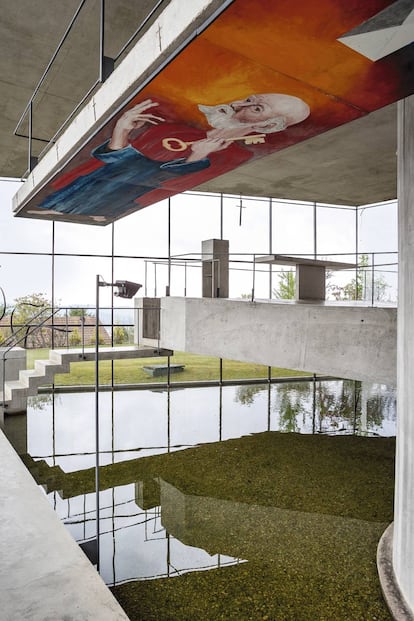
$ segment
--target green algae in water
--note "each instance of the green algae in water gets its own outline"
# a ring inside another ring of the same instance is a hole
[[[209,444],[176,453],[145,458],[102,468],[103,486],[108,486],[117,474],[141,480],[147,477],[159,480],[163,521],[167,529],[188,544],[202,547],[211,553],[231,554],[247,560],[238,565],[166,579],[132,582],[112,588],[131,621],[229,620],[326,621],[390,620],[390,616],[382,598],[376,568],[376,547],[381,534],[392,519],[395,441],[391,438],[334,437],[267,432],[235,440]],[[185,509],[185,524],[173,507],[178,504]]]

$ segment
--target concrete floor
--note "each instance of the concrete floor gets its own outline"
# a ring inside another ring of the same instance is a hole
[[[128,618],[87,558],[59,520],[45,496],[39,488],[0,429],[0,583],[1,621],[92,621],[127,621]]]

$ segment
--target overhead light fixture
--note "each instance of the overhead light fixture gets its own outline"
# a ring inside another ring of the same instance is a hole
[[[119,290],[114,291],[114,295],[118,297],[125,298],[129,299],[133,297],[136,293],[142,286],[141,284],[135,283],[131,281],[123,280],[117,280],[113,283],[108,283],[103,280],[98,275],[97,280],[97,286],[103,287],[110,286],[116,287]]]
[[[142,285],[130,281],[124,280],[115,280],[114,286],[118,288],[118,291],[114,291],[114,295],[123,298],[127,298],[129,299],[133,297],[142,286]]]

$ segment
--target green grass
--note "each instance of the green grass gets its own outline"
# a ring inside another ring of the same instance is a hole
[[[183,372],[171,375],[171,382],[178,381],[183,382],[213,380],[219,380],[219,358],[204,356],[180,352],[176,352],[171,359],[171,364],[184,364],[185,368]],[[116,360],[113,364],[115,384],[133,384],[154,382],[162,383],[167,381],[167,376],[153,378],[142,369],[146,365],[167,363],[167,358],[140,358],[136,359]],[[223,360],[223,379],[227,380],[267,378],[269,369],[263,365],[230,360]],[[55,376],[55,385],[64,386],[93,385],[95,381],[95,362],[72,362],[70,374],[59,374]],[[99,367],[101,384],[111,384],[112,365],[111,361],[101,361]],[[28,368],[33,368],[35,359],[46,359],[49,355],[49,350],[45,349],[27,350],[27,358]],[[311,375],[306,373],[289,369],[277,368],[272,368],[272,377],[286,377]]]

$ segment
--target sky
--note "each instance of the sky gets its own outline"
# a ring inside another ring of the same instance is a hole
[[[223,202],[223,239],[229,239],[232,260],[253,260],[253,254],[302,254],[314,252],[313,220],[313,204],[272,201],[273,231],[271,248],[269,237],[269,199],[243,197],[240,209],[240,197],[225,196]],[[16,298],[32,293],[44,293],[50,300],[52,295],[51,277],[52,271],[52,257],[9,253],[52,253],[52,222],[14,217],[12,213],[12,198],[21,183],[15,180],[0,180],[0,284],[10,305]],[[114,253],[120,257],[115,260],[114,279],[132,280],[143,285],[138,295],[164,295],[168,279],[168,201],[163,201],[117,221],[114,226]],[[111,253],[111,226],[82,225],[57,222],[55,226],[55,303],[62,306],[77,305],[94,305],[96,273],[109,283],[111,279],[111,262],[109,258],[61,256],[69,254],[98,255]],[[220,196],[186,193],[171,198],[171,256],[200,258],[202,240],[221,237]],[[397,248],[397,211],[395,201],[372,207],[360,208],[358,214],[359,252],[395,252]],[[355,249],[355,209],[317,207],[317,252],[326,257],[339,253],[353,253]],[[184,295],[185,283],[187,296],[201,296],[201,269],[199,260],[195,266],[173,265],[171,272],[171,295]],[[230,298],[252,293],[252,272],[249,265],[248,271],[232,270],[230,277]],[[263,272],[255,274],[256,297],[269,297],[268,267]],[[396,255],[375,256],[375,263],[396,261]],[[347,283],[354,274],[338,273],[339,284]],[[110,304],[110,288],[102,290],[102,304]],[[396,276],[384,271],[383,276],[396,288]],[[125,255],[155,258],[151,260],[130,259]],[[336,259],[354,262],[355,256],[348,255]],[[277,282],[277,276],[273,275],[273,287]],[[245,264],[232,266],[246,269]]]

